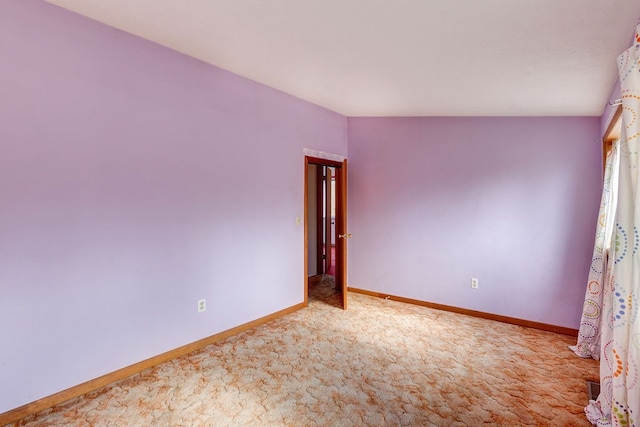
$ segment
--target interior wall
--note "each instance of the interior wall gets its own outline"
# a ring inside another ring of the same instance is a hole
[[[346,156],[346,118],[160,46],[100,24],[38,0],[4,0],[0,2],[0,285],[0,384],[0,413],[202,338],[303,302],[304,294],[303,226],[295,221],[304,214],[304,147]],[[207,311],[197,313],[197,300],[206,298]]]
[[[597,117],[575,118],[349,118],[348,123],[349,155],[349,230],[354,236],[349,242],[349,285],[383,293],[571,328],[578,328],[594,240],[595,226],[601,192],[600,123]],[[471,277],[479,278],[479,289],[470,288]]]

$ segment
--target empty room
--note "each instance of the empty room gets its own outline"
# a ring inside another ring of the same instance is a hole
[[[0,426],[478,426],[634,426],[640,417],[640,227],[638,163],[640,132],[640,1],[383,0],[0,0],[0,389]]]

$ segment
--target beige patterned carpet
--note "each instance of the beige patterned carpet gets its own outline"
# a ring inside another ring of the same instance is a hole
[[[181,358],[170,361],[95,392],[19,421],[16,426],[377,426],[589,426],[582,411],[587,401],[586,380],[598,380],[597,361],[577,358],[567,347],[576,341],[571,337],[350,293],[349,311],[340,310],[330,278],[325,278],[311,282],[309,307]]]

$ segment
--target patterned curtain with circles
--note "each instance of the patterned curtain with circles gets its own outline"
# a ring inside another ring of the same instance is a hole
[[[620,142],[620,162],[618,178],[618,192],[613,241],[605,280],[602,284],[602,300],[600,330],[600,372],[601,392],[596,401],[591,401],[585,409],[587,417],[592,424],[599,426],[640,426],[640,321],[639,317],[640,269],[640,198],[638,156],[640,148],[640,75],[640,24],[636,30],[633,46],[618,57],[622,97],[622,134]]]
[[[610,262],[612,238],[615,221],[615,212],[616,208],[619,166],[619,150],[620,144],[618,140],[607,155],[604,173],[604,182],[598,218],[594,248],[588,279],[582,316],[576,345],[570,347],[579,357],[600,359],[600,325],[602,317],[603,295],[603,285],[607,280]]]

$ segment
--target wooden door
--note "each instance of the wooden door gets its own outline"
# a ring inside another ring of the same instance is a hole
[[[343,309],[347,310],[348,296],[347,273],[347,244],[348,240],[351,236],[347,229],[347,160],[345,159],[340,167],[336,169],[336,232],[338,236],[336,240],[336,288],[342,292],[342,301]]]
[[[304,303],[308,305],[308,270],[309,262],[308,258],[309,244],[309,233],[313,233],[316,231],[308,229],[308,216],[316,213],[310,213],[308,209],[309,186],[307,177],[310,166],[315,165],[321,166],[317,169],[322,169],[322,166],[330,166],[335,168],[336,184],[335,188],[336,216],[335,234],[336,254],[335,264],[336,274],[336,287],[342,294],[342,305],[343,309],[347,309],[347,275],[346,238],[350,236],[346,230],[347,220],[346,216],[347,212],[347,178],[346,161],[340,162],[311,157],[305,157],[305,194],[304,198],[305,202],[304,207],[305,219],[304,244],[304,258],[305,262],[304,273],[305,284],[304,293]],[[322,219],[322,209],[317,209],[318,238],[313,240],[323,240]],[[318,193],[322,193],[322,184],[320,181]],[[326,241],[331,242],[331,234]],[[330,206],[328,210],[330,218]]]

